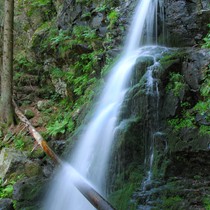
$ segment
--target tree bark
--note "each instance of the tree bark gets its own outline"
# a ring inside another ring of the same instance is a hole
[[[14,123],[14,112],[12,104],[13,84],[13,30],[14,8],[14,0],[5,0],[4,24],[4,28],[3,49],[3,62],[1,76],[1,91],[0,112],[0,118],[2,122],[7,124],[8,125],[9,125]]]
[[[90,186],[76,170],[68,164],[69,173],[71,180],[74,185],[86,198],[93,206],[99,210],[114,210],[114,209],[111,204],[98,193],[94,188]],[[41,147],[43,150],[56,164],[66,166],[66,162],[65,164],[54,152],[48,145],[46,141],[43,138],[36,130],[32,125],[29,120],[25,117],[19,109],[14,100],[13,103],[15,108],[15,112],[19,119],[26,125],[27,125],[31,135],[33,136],[36,141]],[[71,173],[73,174],[75,175],[71,175]]]

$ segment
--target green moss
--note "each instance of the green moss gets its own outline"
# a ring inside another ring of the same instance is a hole
[[[152,169],[153,178],[156,179],[156,178],[159,179],[163,178],[165,174],[167,167],[169,163],[169,160],[164,156],[166,155],[162,153],[158,153],[158,151],[156,148],[154,151],[154,158],[155,156]]]
[[[175,196],[173,197],[167,197],[163,198],[162,209],[165,210],[171,209],[172,210],[180,209],[180,210],[182,209],[180,205],[183,199],[179,196]]]
[[[180,51],[175,51],[177,52],[173,52],[168,54],[168,53],[161,57],[160,61],[159,61],[161,65],[164,69],[166,69],[174,63],[180,62],[179,61],[179,60],[184,58],[186,56],[186,52]]]
[[[132,194],[133,194],[137,187],[139,187],[141,182],[143,178],[143,171],[139,169],[133,169],[133,171],[131,172],[126,172],[123,174],[119,175],[116,179],[118,190],[110,194],[109,199],[112,204],[117,207],[117,209],[124,210],[131,209],[129,210],[134,210],[136,209],[136,205],[135,203],[131,203]],[[126,181],[123,176],[127,173],[128,174],[130,174],[128,179]],[[130,171],[130,169],[126,169],[129,171]]]
[[[131,199],[133,193],[135,189],[135,186],[132,184],[126,184],[122,189],[115,192],[111,194],[110,198],[109,198],[111,203],[113,203],[116,208],[121,210],[125,210],[129,209],[132,210],[136,209],[135,206],[135,204],[130,204],[129,202]]]
[[[203,201],[205,208],[205,210],[210,210],[210,196],[208,196],[204,198]]]

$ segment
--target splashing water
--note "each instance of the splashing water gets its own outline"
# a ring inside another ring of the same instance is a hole
[[[154,23],[156,19],[156,16],[158,0],[140,0],[133,19],[124,50],[121,57],[112,70],[97,107],[94,115],[78,143],[69,161],[79,174],[87,179],[90,184],[100,193],[104,194],[105,188],[105,177],[114,134],[114,130],[120,107],[126,92],[126,86],[136,60],[141,54],[145,54],[145,49],[139,49],[140,42],[142,45],[145,39],[146,44],[152,44],[151,40],[157,40],[154,30]],[[60,169],[53,181],[53,185],[45,204],[44,210],[92,210],[94,208],[72,184],[70,174],[72,170],[66,166]]]

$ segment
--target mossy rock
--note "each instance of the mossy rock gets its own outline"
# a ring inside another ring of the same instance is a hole
[[[26,109],[24,112],[25,116],[29,119],[33,118],[35,115],[33,111],[29,109]]]
[[[42,172],[41,166],[37,163],[33,162],[27,162],[25,165],[25,172],[26,176],[31,177],[40,175]]]
[[[45,154],[43,150],[42,151],[41,147],[37,147],[34,151],[29,153],[28,156],[31,158],[41,158],[45,156]]]
[[[17,201],[18,202],[25,202],[24,206],[21,208],[18,209],[24,209],[23,207],[28,206],[30,206],[30,203],[35,203],[41,199],[42,199],[45,189],[46,180],[43,177],[37,176],[38,177],[26,178],[19,181],[14,184],[13,199]]]

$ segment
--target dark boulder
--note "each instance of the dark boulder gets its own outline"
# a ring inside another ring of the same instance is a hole
[[[0,199],[0,210],[14,210],[13,205],[13,203],[11,199],[6,198],[4,199]]]

